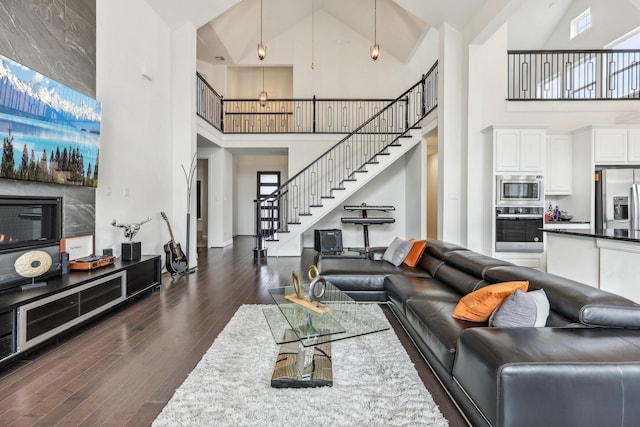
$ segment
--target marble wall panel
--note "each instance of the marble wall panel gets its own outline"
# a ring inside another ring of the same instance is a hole
[[[73,1],[67,0],[65,4],[67,11],[71,10],[77,14],[81,18],[88,23],[91,27],[95,29],[96,25],[96,0],[75,0]]]
[[[95,97],[96,19],[96,0],[11,0],[0,2],[0,53],[87,95]]]

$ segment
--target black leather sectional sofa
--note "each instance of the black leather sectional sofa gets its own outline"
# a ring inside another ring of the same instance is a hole
[[[640,426],[640,305],[619,296],[567,279],[532,269],[518,266],[440,241],[429,241],[417,267],[397,267],[380,259],[321,258],[318,267],[323,276],[358,301],[388,302],[436,374],[471,424],[475,426]],[[514,280],[529,280],[529,290],[544,289],[549,301],[551,311],[544,328],[496,328],[481,324],[452,318],[454,308],[462,296],[488,284]],[[630,277],[630,286],[639,286],[637,279]]]

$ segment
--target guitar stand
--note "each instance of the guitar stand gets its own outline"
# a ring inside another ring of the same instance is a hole
[[[361,257],[365,258],[369,256],[370,246],[368,228],[371,225],[378,225],[390,223],[394,223],[395,219],[391,217],[368,217],[368,211],[376,211],[387,212],[396,210],[394,206],[386,205],[377,206],[373,205],[369,206],[365,202],[360,205],[345,205],[344,209],[348,211],[361,211],[361,217],[342,217],[341,222],[345,224],[357,224],[362,225],[363,231],[364,247],[360,248],[345,248],[349,251],[358,252]]]

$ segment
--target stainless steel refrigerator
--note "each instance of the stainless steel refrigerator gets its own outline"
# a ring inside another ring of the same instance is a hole
[[[640,190],[640,168],[604,168],[596,170],[595,193],[595,213],[596,227],[601,229],[605,228],[620,229],[640,229],[640,202],[639,198]]]

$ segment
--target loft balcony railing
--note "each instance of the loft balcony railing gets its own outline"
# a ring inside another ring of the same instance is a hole
[[[262,253],[264,249],[264,240],[272,238],[277,232],[287,232],[290,224],[300,223],[301,217],[311,215],[311,208],[322,206],[323,200],[333,198],[336,191],[343,190],[346,181],[355,181],[358,174],[365,171],[366,165],[377,162],[377,157],[389,154],[388,149],[394,145],[399,145],[399,139],[437,107],[437,86],[438,72],[437,61],[425,76],[418,82],[397,98],[365,120],[352,132],[269,195],[256,199],[256,253]]]
[[[640,50],[590,50],[568,51],[562,50],[540,51],[520,51],[508,51],[508,100],[513,101],[590,100],[640,100]]]
[[[197,77],[197,115],[222,132],[230,133],[315,133],[348,134],[370,118],[386,108],[397,100],[391,99],[320,99],[315,97],[308,99],[270,99],[263,103],[256,99],[225,99],[216,92],[198,72]],[[425,104],[434,105],[436,88],[431,86],[434,82],[425,82]],[[367,128],[363,129],[364,132],[376,133],[385,131],[372,122]],[[395,117],[406,123],[409,117]],[[404,111],[408,111],[405,105]]]
[[[223,115],[223,97],[217,93],[199,73],[196,73],[196,114],[202,118],[217,129],[222,131]]]
[[[224,133],[350,133],[361,123],[383,109],[394,100],[388,99],[369,99],[365,100],[335,99],[318,99],[314,97],[310,99],[272,99],[262,103],[257,100],[237,99],[224,99]]]

